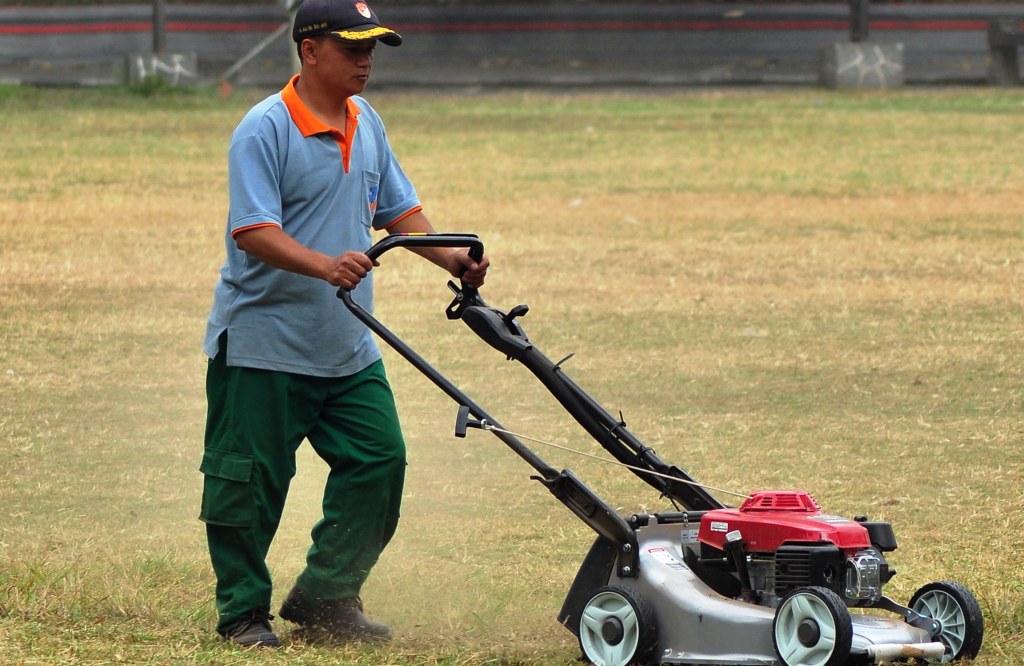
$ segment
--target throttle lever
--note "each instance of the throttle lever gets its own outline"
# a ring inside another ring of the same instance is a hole
[[[513,307],[503,318],[503,320],[508,327],[512,328],[515,318],[525,316],[529,311],[529,306],[525,304],[520,304]]]

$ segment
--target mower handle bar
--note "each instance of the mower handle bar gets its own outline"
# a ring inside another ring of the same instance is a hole
[[[411,233],[409,234],[394,234],[381,239],[364,253],[372,260],[375,260],[384,253],[396,247],[416,248],[429,247],[469,247],[469,255],[475,262],[479,262],[483,257],[484,249],[483,244],[475,234],[437,233]]]
[[[499,423],[426,361],[411,347],[355,301],[351,290],[340,288],[337,295],[353,315],[427,377],[459,405],[468,407],[471,415],[500,427]],[[416,248],[421,247],[468,247],[475,262],[483,257],[483,244],[475,234],[464,234],[436,233],[432,234],[396,234],[383,238],[366,251],[366,255],[374,260],[385,252],[396,247]],[[508,445],[546,479],[552,482],[560,477],[558,472],[511,435],[497,432],[497,436]],[[476,289],[464,286],[447,312],[450,319],[460,303],[470,303],[467,292],[472,292],[472,300],[478,300]]]
[[[360,320],[460,406],[460,416],[456,431],[472,416],[495,427],[493,433],[540,474],[533,478],[541,481],[553,495],[600,535],[622,548],[621,561],[625,563],[622,568],[626,575],[635,575],[637,544],[635,534],[626,521],[608,506],[568,470],[558,471],[549,465],[511,433],[504,430],[498,422],[370,313],[356,303],[350,290],[340,288],[337,295],[356,318]],[[374,244],[365,254],[373,260],[394,247],[469,247],[469,257],[478,262],[483,258],[483,244],[475,234],[393,234]],[[476,289],[463,284],[461,290],[449,281],[449,285],[456,293],[456,298],[446,311],[449,320],[460,318],[469,305],[487,306],[480,298]]]
[[[474,234],[442,233],[402,233],[390,235],[373,244],[364,254],[374,262],[382,255],[389,250],[399,247],[412,248],[437,247],[469,247],[469,256],[473,261],[478,262],[483,258],[484,247],[478,236]],[[337,293],[338,298],[344,299],[344,295],[351,290],[341,286]],[[470,288],[463,284],[463,289],[468,292],[466,296],[475,295],[475,289]]]

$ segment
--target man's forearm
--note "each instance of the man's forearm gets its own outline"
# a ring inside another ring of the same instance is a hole
[[[332,258],[301,245],[277,226],[262,226],[256,228],[244,230],[235,236],[235,241],[239,249],[276,268],[324,280]]]
[[[434,228],[424,213],[418,211],[401,220],[397,223],[387,228],[388,234],[419,233],[436,233]],[[456,251],[452,248],[432,247],[409,249],[449,272],[453,269],[451,255]]]

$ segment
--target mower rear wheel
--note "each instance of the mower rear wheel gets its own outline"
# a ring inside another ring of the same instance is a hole
[[[912,596],[909,607],[918,613],[939,622],[941,628],[936,638],[947,647],[947,654],[941,659],[942,663],[960,659],[973,659],[980,651],[984,630],[984,622],[978,602],[970,591],[959,583],[947,581],[929,583],[920,589]]]
[[[603,587],[586,603],[581,614],[578,637],[584,658],[597,666],[625,666],[629,664],[646,663],[657,642],[657,627],[653,609],[643,596],[634,591],[620,587]]]
[[[772,627],[772,637],[777,655],[784,666],[837,666],[845,664],[850,654],[853,634],[851,617],[843,600],[831,590],[823,587],[810,586],[794,589],[785,597],[777,608]]]

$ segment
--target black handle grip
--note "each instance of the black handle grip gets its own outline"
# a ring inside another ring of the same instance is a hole
[[[482,258],[484,253],[484,247],[478,236],[474,234],[442,233],[411,233],[409,234],[392,234],[382,239],[370,247],[365,253],[367,257],[374,261],[386,252],[397,247],[413,248],[422,247],[469,247],[469,256],[478,263]],[[337,294],[340,299],[350,290],[340,287]]]
[[[476,242],[478,243],[469,245],[469,257],[475,262],[479,263],[483,258],[484,252],[484,248],[482,242]]]
[[[483,244],[475,234],[435,233],[425,234],[393,234],[382,239],[369,248],[365,253],[371,260],[375,260],[384,253],[396,247],[414,248],[419,247],[469,247],[469,256],[478,262],[482,259],[484,251]]]

